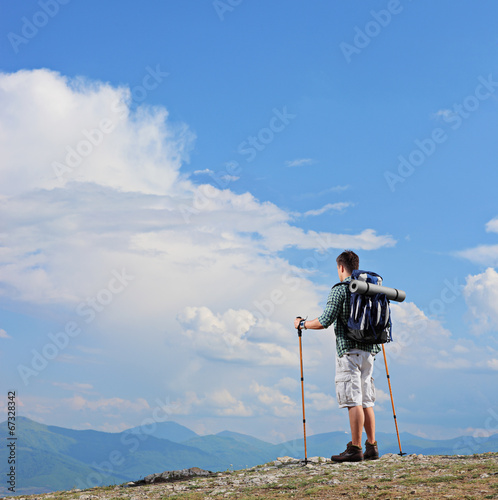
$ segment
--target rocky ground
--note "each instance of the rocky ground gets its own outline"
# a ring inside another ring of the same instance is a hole
[[[273,462],[249,469],[210,474],[197,468],[148,476],[139,482],[124,485],[20,497],[29,500],[113,500],[172,499],[195,500],[231,498],[239,500],[292,498],[301,499],[369,498],[376,499],[498,499],[498,452],[472,456],[431,456],[413,455],[403,456],[388,454],[382,456],[379,460],[348,464],[336,464],[327,459],[318,457],[310,458],[307,465],[289,457],[282,457]]]

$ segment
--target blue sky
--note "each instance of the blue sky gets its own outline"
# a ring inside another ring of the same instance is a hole
[[[250,1],[115,2],[43,0],[1,4],[0,145],[0,348],[2,391],[17,390],[22,414],[47,424],[112,431],[136,426],[166,405],[168,417],[202,434],[231,429],[276,442],[301,436],[298,342],[292,325],[295,315],[318,316],[336,279],[335,256],[347,247],[359,253],[362,268],[383,274],[385,284],[407,290],[407,302],[393,306],[395,343],[386,347],[400,429],[435,439],[464,435],[481,436],[497,432],[498,316],[498,209],[496,202],[498,52],[495,3],[376,1],[363,5],[347,2]],[[348,430],[347,415],[336,407],[333,379],[335,347],[333,330],[306,334],[303,344],[309,433]],[[378,430],[394,432],[383,361],[377,357]]]

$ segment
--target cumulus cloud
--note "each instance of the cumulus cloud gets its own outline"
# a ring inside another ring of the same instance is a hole
[[[251,409],[247,407],[241,400],[237,400],[227,389],[222,389],[211,394],[208,398],[208,402],[215,406],[215,413],[220,416],[245,417],[252,416],[253,413]]]
[[[388,359],[395,360],[404,365],[408,365],[418,369],[458,370],[463,370],[475,368],[493,369],[494,365],[492,357],[496,357],[497,351],[488,345],[480,346],[468,338],[461,339],[455,338],[449,330],[443,326],[439,320],[429,317],[413,303],[405,302],[401,303],[391,303],[394,342],[386,345],[385,349]]]
[[[0,121],[4,126],[0,146],[5,165],[0,174],[0,210],[5,226],[0,253],[0,292],[21,300],[32,302],[75,303],[97,290],[99,277],[111,270],[116,262],[141,271],[143,282],[151,280],[151,291],[170,280],[181,284],[184,271],[200,285],[189,289],[205,290],[204,282],[228,274],[239,283],[242,276],[251,278],[253,272],[271,268],[282,274],[283,263],[274,255],[288,247],[325,251],[352,248],[369,250],[394,245],[395,241],[390,235],[378,235],[374,229],[366,229],[357,234],[337,234],[306,231],[291,224],[291,215],[269,202],[260,202],[249,193],[237,194],[208,185],[195,185],[181,175],[181,163],[187,160],[193,137],[184,125],[171,123],[164,108],[139,107],[134,113],[128,110],[129,90],[97,82],[75,81],[44,69],[0,75]],[[106,120],[112,123],[108,133],[98,133],[99,124]],[[58,176],[54,164],[66,165]]]
[[[473,322],[473,332],[478,334],[490,331],[498,331],[498,274],[495,269],[490,267],[480,274],[467,277],[466,284],[463,290],[464,297],[468,306],[468,310],[470,317]]]
[[[299,382],[294,378],[289,377],[285,377],[281,379],[280,379],[278,383],[274,386],[280,389],[281,389],[289,391],[294,391],[298,389],[299,387]]]
[[[419,364],[423,359],[427,364],[434,365],[436,362],[440,351],[447,348],[451,341],[451,332],[443,327],[438,320],[429,318],[424,312],[413,303],[409,302],[391,303],[391,307],[393,326],[393,336],[394,342],[388,345],[387,351],[390,356],[399,360],[403,363],[410,364],[414,363]]]
[[[292,365],[297,364],[297,354],[287,349],[279,343],[255,341],[251,338],[251,330],[257,327],[257,321],[253,314],[246,310],[229,310],[222,314],[214,314],[208,307],[186,307],[180,313],[177,319],[183,328],[182,333],[190,339],[190,345],[201,355],[209,358],[230,361],[246,361],[253,364]]]
[[[491,232],[498,233],[498,217],[495,217],[486,224],[486,230],[487,232]]]
[[[299,412],[299,408],[295,401],[289,396],[284,394],[278,389],[274,387],[265,386],[254,381],[249,388],[257,397],[260,403],[269,411],[274,415],[278,417],[285,417],[297,415]]]
[[[74,345],[75,349],[93,348],[94,355],[87,351],[88,361],[97,356],[102,364],[112,363],[118,375],[132,358],[137,368],[160,369],[149,361],[171,357],[163,369],[178,372],[202,371],[203,364],[218,361],[219,376],[234,399],[229,406],[217,410],[242,415],[252,411],[234,388],[243,382],[233,368],[233,361],[247,364],[259,375],[261,366],[297,367],[295,337],[289,333],[289,319],[302,309],[314,314],[321,297],[305,270],[289,263],[280,253],[288,248],[317,251],[333,260],[341,249],[371,250],[395,245],[395,239],[372,228],[349,234],[308,231],[293,224],[293,215],[270,202],[262,202],[249,193],[236,194],[230,190],[193,182],[183,171],[195,138],[185,124],[171,122],[165,107],[131,106],[130,90],[100,82],[68,78],[52,71],[40,69],[0,75],[0,154],[3,158],[0,173],[0,297],[60,314],[61,310],[84,328],[88,345]],[[208,400],[206,387],[215,379],[202,376],[194,394],[186,377],[176,376],[175,381],[163,383],[174,399],[181,390],[186,404],[178,412],[193,411]],[[145,402],[111,398],[92,399],[76,396],[68,401],[67,408],[96,412],[145,409]],[[321,361],[326,340],[309,342],[310,365]],[[47,341],[45,332],[32,331],[30,339],[35,346]],[[148,357],[136,360],[136,348],[149,345]],[[116,273],[132,277],[124,287],[115,281]],[[278,394],[258,386],[257,393],[264,399]],[[74,359],[69,347],[57,360]],[[56,377],[56,370],[48,370],[43,376]],[[208,168],[196,173],[211,173]]]
[[[63,186],[73,180],[90,182],[126,191],[166,194],[181,187],[178,178],[180,166],[185,159],[193,136],[183,124],[171,125],[167,120],[167,111],[163,108],[140,107],[133,116],[129,112],[130,92],[125,88],[116,88],[104,83],[67,78],[48,70],[34,70],[0,75],[0,91],[1,121],[4,126],[0,146],[5,167],[0,172],[0,193],[9,195],[22,193],[31,189],[50,189]]]
[[[310,401],[307,408],[319,411],[328,411],[339,407],[334,397],[328,394],[321,392],[310,392],[306,394],[306,399]]]

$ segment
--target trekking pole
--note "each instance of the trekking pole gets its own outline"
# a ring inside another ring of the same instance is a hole
[[[400,438],[398,429],[397,420],[392,393],[391,385],[390,380],[390,375],[389,375],[387,362],[386,355],[383,343],[382,345],[383,357],[384,357],[386,372],[388,383],[391,401],[392,404],[393,414],[396,430],[398,442],[399,447],[400,451],[399,455],[402,456],[407,453],[402,453]]]
[[[306,427],[305,410],[304,387],[303,367],[302,348],[302,333],[301,328],[298,327],[299,346],[300,352],[300,361],[301,377],[302,397],[303,419],[304,443],[304,449],[305,459],[304,461],[305,465],[308,463],[307,458],[306,434]],[[301,317],[296,317],[301,320]]]

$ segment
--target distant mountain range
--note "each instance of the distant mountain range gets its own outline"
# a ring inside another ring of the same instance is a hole
[[[213,471],[247,468],[287,455],[304,458],[304,448],[302,439],[274,445],[247,435],[226,431],[213,435],[200,436],[188,428],[174,422],[163,422],[150,426],[136,427],[120,433],[110,433],[88,430],[75,430],[41,424],[24,417],[18,417],[16,424],[16,493],[9,492],[6,480],[8,469],[7,422],[0,423],[0,439],[3,444],[0,448],[0,476],[4,478],[0,484],[0,496],[37,494],[55,491],[123,483],[136,480],[153,473],[192,467],[198,467]],[[498,451],[498,434],[485,438],[473,438],[468,436],[447,440],[428,440],[406,433],[401,433],[402,452],[429,455],[471,454]],[[329,456],[344,449],[348,436],[345,432],[331,432],[307,437],[307,456]],[[399,453],[398,441],[395,435],[378,432],[379,452],[383,453]]]

